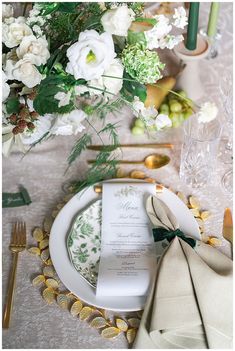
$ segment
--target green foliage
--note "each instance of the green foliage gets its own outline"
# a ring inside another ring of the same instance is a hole
[[[51,42],[50,46],[52,51],[61,47],[62,44],[64,44],[64,38],[66,38],[66,42],[78,41],[79,33],[87,29],[94,29],[99,32],[103,31],[103,29],[100,20],[102,12],[98,3],[75,3],[63,2],[61,3],[44,3],[47,5],[42,5],[42,14],[48,14],[48,10],[52,17],[48,23],[47,32],[51,38]]]
[[[152,18],[139,17],[135,19],[135,22],[145,22],[153,25],[154,26],[157,22],[157,20],[153,18]]]
[[[97,104],[93,106],[93,115],[101,119],[104,119],[108,113],[114,113],[112,114],[120,113],[121,108],[122,108],[125,103],[122,98],[116,98],[118,99],[109,101],[111,100],[106,101],[105,99],[101,99]]]
[[[76,142],[72,149],[70,154],[68,158],[68,162],[69,166],[79,157],[84,150],[86,150],[86,147],[90,144],[92,140],[91,135],[86,133]]]
[[[8,114],[18,113],[20,108],[20,103],[18,98],[16,97],[11,97],[13,98],[9,98],[6,103],[6,110]]]
[[[70,13],[75,13],[79,10],[77,8],[79,4],[78,2],[45,2],[40,4],[41,15],[45,16],[53,13],[57,11],[59,12]]]
[[[59,86],[53,85],[47,87],[44,85],[40,85],[38,89],[37,90],[37,95],[35,99],[33,104],[35,111],[42,115],[53,113],[58,113],[63,114],[68,113],[74,110],[74,105],[71,103],[65,106],[59,108],[58,103],[60,102],[53,97],[59,92],[63,91]]]
[[[110,152],[105,152],[101,151],[97,156],[95,162],[88,171],[85,177],[84,181],[75,182],[72,184],[74,192],[78,192],[85,188],[85,187],[94,185],[94,184],[103,180],[113,178],[116,174],[116,169],[117,161],[112,157]]]
[[[126,100],[127,98],[127,101],[131,102],[134,100],[134,96],[137,96],[143,102],[145,102],[147,95],[147,91],[145,85],[142,84],[136,81],[134,81],[128,73],[124,71],[124,76],[123,86],[121,92],[121,93]]]
[[[102,130],[100,130],[98,134],[109,133],[109,138],[111,143],[113,144],[114,148],[116,148],[119,142],[118,135],[116,131],[117,125],[117,124],[108,123]]]
[[[135,12],[136,16],[142,16],[144,12],[144,2],[130,2],[129,4],[128,2],[128,7],[132,9]]]
[[[73,88],[74,85],[85,84],[83,79],[76,81],[72,75],[58,74],[52,74],[42,80],[40,84],[37,88],[37,94],[33,104],[35,111],[42,115],[49,113],[62,113],[60,114],[68,113],[75,109],[72,99],[68,105],[61,107],[58,106],[58,101],[53,97],[59,92],[64,92],[68,91]]]

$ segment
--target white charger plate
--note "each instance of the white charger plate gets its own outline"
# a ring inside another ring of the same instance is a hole
[[[88,304],[101,308],[117,311],[135,311],[143,309],[146,301],[146,296],[140,297],[97,297],[95,289],[79,274],[72,264],[69,257],[66,244],[67,236],[76,217],[79,212],[95,200],[100,198],[99,194],[95,193],[94,186],[92,186],[75,195],[61,210],[58,214],[51,229],[49,245],[51,258],[55,269],[60,279],[67,288],[75,295]],[[185,204],[174,193],[164,187],[162,193],[156,193],[156,196],[164,202],[174,214],[178,220],[180,229],[186,234],[196,239],[200,240],[200,232],[197,222]],[[117,181],[130,182],[130,179],[113,179],[112,181]]]

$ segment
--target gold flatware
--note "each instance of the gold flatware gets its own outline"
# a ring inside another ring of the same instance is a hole
[[[22,252],[26,247],[26,227],[25,223],[18,222],[14,224],[12,233],[11,242],[9,248],[12,253],[13,258],[12,269],[10,275],[8,288],[5,308],[3,318],[3,328],[9,328],[10,324],[11,314],[13,303],[16,276],[18,256],[19,252]]]
[[[230,209],[228,208],[226,208],[224,212],[223,229],[223,237],[227,240],[232,244],[233,244],[233,226],[232,213]]]
[[[100,193],[102,193],[102,185],[95,185],[94,187],[94,191],[99,194]],[[157,184],[156,187],[156,191],[157,193],[161,193],[163,190],[163,186],[159,184]],[[130,182],[126,181],[125,184],[133,184],[133,182],[129,181]],[[115,182],[115,184],[124,184],[124,183],[125,182]],[[144,182],[139,183],[141,182],[134,182],[135,185],[136,184],[141,184]]]
[[[125,148],[123,147],[130,148],[152,148],[156,149],[161,148],[167,148],[172,149],[174,148],[173,144],[169,143],[157,143],[153,144],[123,144],[115,146],[116,145],[91,145],[87,146],[87,149],[95,151],[99,151],[104,149],[108,151],[112,151],[118,148]]]
[[[117,160],[115,161],[119,164],[126,164],[141,165],[145,165],[146,168],[151,169],[156,169],[164,166],[170,162],[170,157],[166,155],[158,154],[153,154],[148,156],[143,160],[145,161],[135,161],[121,160]],[[95,160],[87,160],[88,164],[91,164],[95,162]]]
[[[222,233],[224,238],[230,243],[231,247],[231,258],[233,258],[233,226],[232,213],[230,209],[228,208],[226,208],[224,212],[223,229]]]

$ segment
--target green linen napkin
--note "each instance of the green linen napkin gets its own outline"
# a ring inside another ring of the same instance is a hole
[[[19,189],[20,191],[16,193],[9,193],[3,192],[2,197],[2,206],[3,208],[12,207],[16,207],[21,206],[28,205],[32,202],[28,192],[22,185]]]

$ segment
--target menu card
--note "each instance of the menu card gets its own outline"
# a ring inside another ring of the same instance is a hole
[[[156,257],[154,253],[154,242],[148,217],[146,212],[145,205],[147,197],[151,194],[156,195],[156,185],[147,183],[136,183],[104,183],[102,194],[102,221],[101,252],[98,279],[96,292],[97,296],[142,296],[147,295],[151,280],[152,274],[156,266]]]

